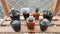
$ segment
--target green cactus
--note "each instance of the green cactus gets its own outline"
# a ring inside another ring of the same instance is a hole
[[[44,14],[51,16],[53,16],[53,12],[48,10],[46,10],[45,9]]]
[[[44,18],[44,20],[43,18],[40,22],[42,23],[39,24],[47,26],[50,25],[50,21]]]
[[[12,7],[11,12],[13,16],[17,15],[17,11],[13,8]]]
[[[39,8],[36,8],[35,12],[36,10],[36,14],[37,12],[38,14]]]
[[[29,22],[33,22],[34,20],[34,18],[33,17],[29,17],[28,20]]]

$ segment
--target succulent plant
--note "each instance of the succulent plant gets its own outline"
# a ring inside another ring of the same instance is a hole
[[[42,23],[39,24],[46,26],[50,25],[50,21],[44,18],[44,20],[43,18],[40,22]]]
[[[15,19],[12,23],[12,26],[16,26],[21,23],[19,22],[21,21],[16,20]]]
[[[38,14],[39,8],[36,8],[35,12],[36,10],[36,14],[37,12]]]
[[[32,22],[36,19],[30,16],[28,19],[29,22]]]
[[[51,16],[53,16],[53,12],[48,10],[44,10],[46,11],[43,11],[43,14]]]
[[[17,10],[16,12],[15,8],[11,8],[11,12],[13,16],[17,15]]]
[[[24,14],[30,13],[30,8],[26,7],[27,8],[22,8],[21,10],[23,13]]]

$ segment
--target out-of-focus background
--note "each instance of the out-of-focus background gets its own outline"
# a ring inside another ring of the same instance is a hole
[[[39,7],[39,12],[41,13],[45,10],[53,10],[54,6],[55,0],[6,0],[8,1],[8,5],[10,9],[13,7],[16,9],[20,11],[20,13],[22,13],[21,10],[21,8],[25,7],[29,7],[31,10],[31,12],[32,14],[34,10],[38,7]],[[4,15],[4,11],[1,3],[0,1],[0,21],[1,21],[5,14]],[[59,17],[60,15],[59,13],[60,13],[59,11],[58,13]]]

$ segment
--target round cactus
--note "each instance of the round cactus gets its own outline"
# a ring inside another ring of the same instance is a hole
[[[22,8],[21,10],[24,14],[29,13],[30,13],[30,8],[26,7],[27,8]]]
[[[11,8],[11,12],[13,16],[17,15],[17,10],[16,12],[15,8]]]
[[[36,10],[36,14],[37,12],[38,14],[39,8],[36,8],[35,12]]]
[[[42,19],[40,24],[43,25],[47,26],[51,23],[50,22],[49,20],[44,18],[45,19]]]
[[[29,22],[32,22],[36,19],[30,16],[28,19]]]

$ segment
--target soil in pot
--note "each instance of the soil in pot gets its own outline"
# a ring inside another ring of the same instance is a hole
[[[40,27],[41,31],[46,31],[48,27],[49,26],[45,26],[40,24]]]
[[[34,15],[33,13],[33,18],[34,16],[35,20],[39,20],[39,16],[40,14],[39,13],[35,13]]]
[[[27,28],[31,30],[34,30],[35,23],[33,23],[27,22]]]
[[[29,17],[29,13],[27,14],[23,14],[25,20]]]
[[[43,18],[45,18],[49,20],[51,23],[51,21],[53,17],[54,16],[51,16],[43,14]]]
[[[12,24],[13,22],[12,20],[10,24],[11,25],[14,30],[14,31],[19,32],[21,29],[21,24],[19,20],[19,24],[14,24],[16,25]]]

